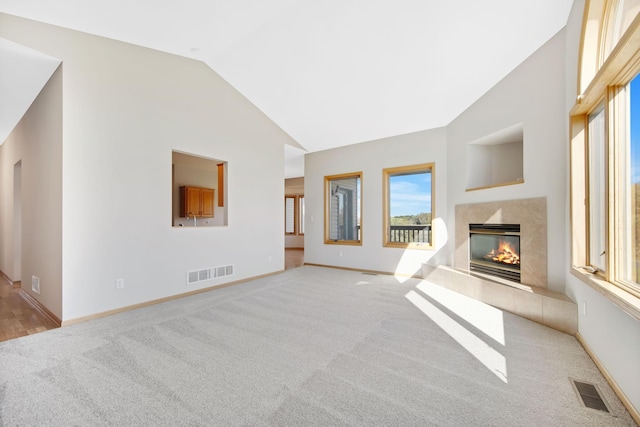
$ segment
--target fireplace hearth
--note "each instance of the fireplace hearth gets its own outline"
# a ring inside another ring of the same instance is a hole
[[[520,266],[520,224],[469,224],[469,271],[486,274],[520,283],[521,279]]]

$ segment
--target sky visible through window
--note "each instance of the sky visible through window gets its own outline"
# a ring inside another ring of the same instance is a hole
[[[431,182],[432,174],[429,172],[404,175],[397,175],[389,177],[390,191],[390,216],[393,217],[397,216],[414,215],[431,212]]]

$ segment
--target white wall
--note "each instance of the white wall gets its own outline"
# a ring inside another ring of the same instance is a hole
[[[565,218],[566,212],[566,179],[567,147],[566,112],[564,106],[564,59],[565,39],[563,30],[555,36],[447,126],[447,159],[450,166],[447,175],[448,203],[448,221],[450,232],[449,261],[452,265],[454,246],[455,205],[462,204],[540,197],[547,197],[548,243],[548,287],[552,290],[564,292],[566,265],[565,235],[567,231]],[[524,183],[516,185],[466,192],[467,181],[467,162],[476,160],[468,158],[468,143],[519,123],[524,123],[523,161]]]
[[[62,71],[59,67],[50,78],[25,114],[0,148],[0,270],[14,280],[22,280],[22,289],[30,294],[60,318],[62,313]],[[20,171],[20,199],[14,199],[14,170],[17,162],[21,162]],[[31,291],[31,279],[35,274],[40,280],[40,295]],[[15,201],[19,202],[20,208],[14,213]],[[21,227],[20,233],[14,233],[16,224]]]
[[[278,271],[284,269],[283,226],[283,203],[272,203],[283,198],[283,144],[291,141],[287,135],[208,67],[199,62],[127,44],[5,15],[0,15],[0,35],[62,60],[64,69],[63,91],[64,127],[63,160],[63,321],[223,283]],[[168,220],[171,207],[171,168],[172,150],[228,160],[228,227],[175,229]],[[185,278],[187,270],[235,264],[235,275],[187,287]],[[117,278],[124,278],[124,289],[116,290]]]
[[[570,234],[566,233],[567,243],[566,247],[567,259],[565,272],[567,287],[567,293],[578,305],[578,331],[586,343],[630,401],[637,411],[640,411],[640,369],[638,364],[640,360],[640,322],[625,313],[601,294],[585,284],[570,273]],[[569,116],[569,111],[575,102],[577,93],[578,58],[584,1],[576,0],[566,27],[567,41],[567,60],[565,117]],[[567,203],[566,210],[567,229],[568,231],[569,208]],[[570,165],[566,162],[567,172]],[[568,151],[568,142],[565,147]]]
[[[440,128],[431,130],[392,137],[309,154],[305,155],[305,197],[306,209],[305,262],[310,263],[412,275],[420,272],[422,263],[446,261],[444,248],[448,238],[448,230],[444,222],[447,217],[447,188],[446,129]],[[434,179],[436,183],[434,221],[435,249],[431,250],[408,250],[383,247],[383,180],[382,169],[387,168],[419,164],[435,162]],[[362,246],[324,244],[324,176],[363,171],[362,188]]]

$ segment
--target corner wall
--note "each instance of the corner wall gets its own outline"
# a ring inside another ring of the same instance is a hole
[[[58,318],[62,318],[62,84],[63,74],[61,65],[53,74],[11,134],[0,147],[0,253],[0,270],[14,280],[22,279],[22,289],[48,308]],[[21,162],[21,207],[17,213],[21,218],[14,217],[14,170],[16,162]],[[31,291],[31,278],[34,274],[40,279],[40,295]],[[19,255],[14,252],[16,238],[21,241]],[[14,233],[14,223],[21,224],[21,233]],[[15,271],[14,265],[21,265],[21,271]]]
[[[624,312],[607,298],[575,277],[570,273],[571,253],[569,219],[569,206],[567,201],[565,218],[567,222],[566,245],[567,262],[565,271],[566,283],[566,294],[578,304],[578,331],[582,339],[627,398],[636,411],[640,413],[640,370],[638,364],[640,360],[640,322]],[[579,0],[574,3],[566,28],[567,38],[565,108],[565,116],[568,120],[570,110],[575,103],[577,94],[578,58],[583,13],[585,4],[584,0]],[[565,170],[569,171],[569,163],[567,159]],[[568,152],[569,146],[568,141],[564,149]],[[567,195],[569,190],[569,184],[567,178]]]
[[[567,231],[565,220],[566,210],[566,178],[567,148],[566,113],[564,106],[565,35],[562,30],[447,126],[447,159],[451,166],[447,175],[449,214],[447,221],[452,235],[455,231],[455,205],[543,197],[547,198],[547,253],[548,289],[564,293],[566,264],[565,235]],[[467,156],[467,143],[518,124],[524,123],[523,164],[524,183],[466,192],[468,161],[474,161]],[[451,236],[449,248],[449,265],[453,265],[454,242],[455,238]]]
[[[64,65],[63,88],[63,229],[62,264],[63,268],[62,317],[64,322],[178,294],[284,270],[283,205],[273,201],[283,199],[284,164],[283,145],[294,141],[206,65],[200,62],[124,43],[11,16],[0,14],[0,36],[61,59]],[[228,161],[228,226],[201,228],[172,227],[169,220],[171,216],[171,175],[172,149]],[[186,272],[234,264],[234,275],[186,286]],[[116,289],[116,279],[124,279],[124,289]]]
[[[327,265],[409,275],[420,274],[422,263],[436,263],[446,261],[445,250],[450,231],[444,221],[447,217],[447,185],[446,129],[439,128],[367,142],[305,155],[305,203],[307,212],[305,242],[305,263]],[[383,247],[383,168],[407,166],[435,162],[435,197],[434,224],[435,248],[431,250],[410,250]],[[363,171],[362,186],[362,246],[324,244],[324,176]]]

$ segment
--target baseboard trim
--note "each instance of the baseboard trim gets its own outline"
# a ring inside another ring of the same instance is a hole
[[[359,272],[374,274],[390,275],[395,276],[413,278],[422,279],[422,272],[411,275],[410,274],[396,273],[384,271],[373,270],[357,268],[344,267],[340,266],[328,265],[312,263],[304,263],[303,266],[312,266],[319,267],[336,269],[348,271]]]
[[[61,326],[67,326],[117,314],[166,302],[174,300],[227,287],[283,273],[286,270],[279,270],[279,271],[251,277],[218,285],[191,291],[141,303],[123,307],[73,319],[63,321]]]
[[[593,361],[613,390],[637,424],[640,425],[640,413],[629,400],[610,374],[591,349],[584,340],[580,333],[578,331],[575,336],[579,342]]]
[[[12,285],[14,284],[14,281],[9,278],[9,276],[4,273],[4,272],[0,270],[0,277],[1,277],[7,281]]]
[[[23,289],[20,288],[18,291],[19,295],[36,310],[46,317],[55,324],[59,327],[63,324],[60,319],[39,301],[32,296]]]
[[[0,270],[0,278],[2,278],[6,280],[10,284],[13,289],[16,289],[21,288],[21,282],[20,280],[16,281],[13,281],[13,280],[9,278],[9,276],[4,273],[4,272]]]

